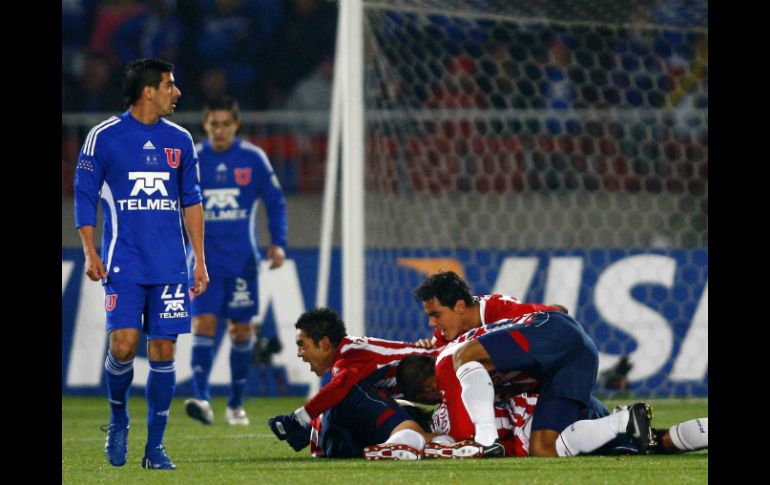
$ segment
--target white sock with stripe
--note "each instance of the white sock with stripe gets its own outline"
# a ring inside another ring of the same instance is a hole
[[[672,442],[676,448],[682,451],[693,451],[708,448],[708,418],[699,418],[680,423],[669,428],[670,437]]]
[[[628,421],[629,410],[623,410],[598,419],[577,421],[563,430],[557,438],[556,443],[557,455],[561,457],[589,453],[597,449],[616,437],[620,432],[624,432]]]

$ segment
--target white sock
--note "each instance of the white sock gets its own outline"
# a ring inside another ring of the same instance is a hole
[[[625,432],[629,414],[627,409],[598,419],[577,421],[563,430],[556,440],[556,449],[558,457],[573,456],[594,451],[616,437],[621,432]]]
[[[472,361],[464,364],[457,369],[456,374],[462,387],[461,398],[470,417],[475,426],[475,441],[484,446],[489,446],[498,438],[498,434],[495,422],[494,405],[494,393],[493,384],[485,368],[478,362]]]
[[[680,423],[668,429],[672,442],[677,449],[684,451],[693,451],[708,448],[708,418],[699,418]]]
[[[418,450],[422,450],[425,444],[425,439],[423,435],[416,431],[411,429],[404,429],[392,434],[385,443],[404,444],[412,447]]]

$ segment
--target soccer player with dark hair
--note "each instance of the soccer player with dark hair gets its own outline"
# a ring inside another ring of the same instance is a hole
[[[472,294],[467,284],[457,273],[450,271],[440,271],[428,277],[413,293],[414,299],[423,304],[424,311],[428,315],[430,327],[435,329],[432,341],[422,340],[417,344],[426,347],[442,347],[464,332],[486,324],[536,311],[560,311],[568,314],[566,307],[557,304],[549,305],[521,302],[510,296],[497,294],[478,296]]]
[[[204,255],[204,223],[197,169],[197,157],[190,132],[163,118],[173,113],[181,93],[175,84],[172,64],[158,59],[139,59],[129,65],[125,73],[124,100],[128,111],[103,121],[90,131],[81,150],[75,174],[75,224],[79,231],[85,255],[85,271],[92,281],[101,281],[105,291],[106,324],[109,335],[109,349],[105,364],[105,375],[111,412],[105,448],[107,459],[114,466],[124,466],[128,455],[127,441],[130,421],[127,409],[128,394],[133,377],[133,361],[142,331],[146,333],[150,370],[145,390],[148,407],[147,419],[148,435],[141,466],[146,469],[175,469],[174,465],[164,450],[163,439],[175,386],[175,344],[178,334],[190,332],[189,300],[205,292],[209,280]],[[95,249],[93,238],[98,202],[101,197],[104,225],[101,255]],[[188,272],[183,232],[186,228],[196,260],[188,290]]]
[[[287,230],[286,205],[282,189],[265,152],[246,140],[235,136],[240,126],[238,102],[233,97],[226,96],[207,101],[204,111],[203,126],[209,138],[197,145],[206,224],[205,244],[207,266],[211,280],[207,294],[193,301],[191,306],[193,337],[192,359],[194,398],[185,401],[185,408],[188,415],[206,424],[213,423],[214,415],[210,402],[209,378],[214,359],[214,347],[218,317],[228,318],[228,332],[231,343],[230,357],[231,389],[224,417],[230,425],[249,425],[249,419],[242,405],[244,399],[254,343],[249,323],[259,312],[258,276],[260,256],[257,245],[257,209],[260,198],[265,204],[272,244],[268,247],[267,258],[272,261],[270,269],[279,268],[284,262]]]
[[[436,327],[434,342],[452,342],[465,331],[471,331],[464,345],[452,349],[451,364],[462,389],[462,401],[475,427],[474,440],[484,447],[486,456],[500,456],[502,447],[497,442],[497,431],[494,421],[494,392],[490,374],[515,375],[515,379],[532,379],[535,383],[528,389],[539,393],[539,403],[533,419],[530,449],[531,456],[566,456],[595,450],[621,433],[630,433],[642,453],[654,440],[650,425],[652,411],[647,403],[636,403],[628,409],[599,420],[582,420],[591,404],[591,390],[596,381],[598,369],[598,349],[579,323],[557,307],[523,303],[505,295],[486,295],[482,297],[471,297],[467,283],[454,272],[440,272],[427,278],[414,293],[414,298],[422,303],[432,327]],[[484,331],[473,334],[473,329]]]
[[[364,457],[370,459],[397,459],[410,460],[419,459],[425,440],[424,430],[392,398],[401,395],[395,383],[395,372],[397,363],[407,355],[420,354],[434,355],[436,351],[416,348],[410,344],[367,337],[348,336],[343,322],[334,310],[322,308],[306,312],[296,321],[298,356],[310,365],[311,371],[320,377],[330,370],[332,378],[315,396],[291,414],[271,418],[267,423],[279,439],[285,440],[298,452],[310,443],[311,422],[322,415],[317,441],[323,457]]]

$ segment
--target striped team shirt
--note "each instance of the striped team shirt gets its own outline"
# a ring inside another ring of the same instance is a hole
[[[539,311],[558,311],[558,307],[536,303],[522,302],[510,296],[498,294],[474,296],[474,300],[478,302],[480,306],[480,316],[482,326],[517,317],[522,315]],[[443,347],[449,343],[441,334],[438,328],[434,333],[432,341],[435,347]]]
[[[200,160],[200,184],[204,200],[206,265],[209,275],[219,277],[248,277],[256,274],[260,257],[258,249],[258,223],[257,212],[260,199],[264,202],[272,244],[285,247],[287,243],[287,218],[284,194],[267,156],[263,150],[247,141],[236,137],[228,149],[220,152],[213,150],[209,139],[195,146]]]
[[[74,189],[75,221],[76,227],[97,225],[97,206],[101,200],[104,219],[101,257],[108,274],[107,279],[113,282],[122,281],[141,284],[183,283],[187,281],[187,270],[182,209],[202,202],[197,171],[198,162],[191,135],[187,130],[165,119],[149,124],[142,123],[126,111],[97,125],[89,132],[80,153],[75,174]]]
[[[442,396],[442,402],[433,416],[433,421],[435,432],[449,435],[457,441],[472,439],[475,433],[475,428],[461,398],[462,388],[454,368],[453,357],[467,341],[476,339],[491,331],[517,323],[524,323],[537,313],[527,313],[514,318],[507,319],[472,329],[460,335],[453,341],[443,348],[437,357],[435,366],[436,372],[437,386]],[[506,448],[506,454],[513,456],[527,456],[529,444],[528,431],[523,428],[530,423],[537,395],[533,391],[539,382],[526,373],[515,371],[504,372],[496,371],[490,374],[496,393],[496,417],[499,436]]]
[[[419,354],[435,356],[439,350],[417,348],[409,343],[366,337],[345,336],[338,346],[331,369],[332,378],[319,392],[303,406],[312,419],[341,402],[353,386],[366,379],[372,379],[373,385],[392,398],[401,397],[396,381],[396,371],[399,361],[410,355]]]
[[[507,400],[495,402],[495,421],[498,433],[498,437],[505,450],[505,456],[518,457],[529,456],[529,446],[532,420],[538,397],[538,393],[521,393]],[[451,436],[455,441],[472,440],[476,429],[467,414],[449,411],[456,408],[457,402],[452,402],[442,402],[433,414],[432,432],[438,434]]]

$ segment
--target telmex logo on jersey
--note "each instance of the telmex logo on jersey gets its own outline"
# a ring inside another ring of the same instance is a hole
[[[232,294],[232,298],[228,304],[229,307],[235,308],[253,305],[254,302],[251,298],[251,292],[248,290],[247,281],[241,278],[236,278],[236,287]]]
[[[168,192],[163,182],[170,180],[170,174],[167,172],[128,172],[128,179],[136,181],[129,196],[136,197],[141,191],[150,196],[157,192],[162,196],[168,197]],[[146,199],[125,199],[117,200],[120,210],[177,210],[177,200],[156,198]]]
[[[174,293],[173,296],[169,293],[169,285],[165,285],[161,298],[168,301],[164,301],[165,305],[165,311],[159,314],[159,318],[180,318],[187,317],[188,313],[184,308],[184,295],[182,287],[182,284],[178,284]]]
[[[240,209],[237,198],[240,194],[240,188],[227,188],[223,189],[207,189],[202,192],[206,199],[205,206],[205,218],[208,221],[225,220],[234,220],[245,219],[248,217],[246,209]]]

